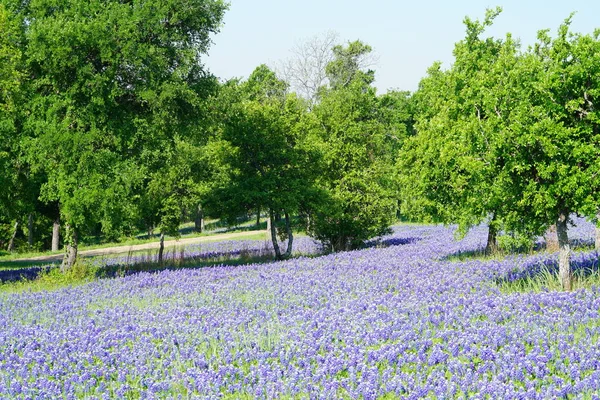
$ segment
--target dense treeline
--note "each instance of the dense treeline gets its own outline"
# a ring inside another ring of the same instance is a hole
[[[558,233],[560,278],[564,288],[571,289],[572,278],[567,230],[570,214],[577,213],[595,220],[599,204],[600,134],[596,106],[600,93],[600,30],[593,35],[573,34],[569,29],[571,16],[560,26],[556,37],[552,38],[547,31],[539,31],[537,44],[524,51],[520,50],[518,42],[508,35],[503,39],[483,38],[485,28],[491,25],[501,9],[489,10],[483,22],[466,19],[467,35],[455,48],[455,64],[444,72],[437,64],[431,68],[414,97],[416,112],[416,135],[405,142],[399,161],[405,211],[445,223],[456,222],[464,229],[486,220],[490,225],[488,249],[494,248],[495,234],[500,229],[530,236],[542,234],[553,225]]]
[[[392,91],[379,96],[374,88],[375,72],[369,68],[370,46],[359,41],[336,45],[331,37],[307,47],[279,73],[262,64],[247,79],[219,82],[201,64],[210,44],[210,35],[218,31],[227,5],[221,0],[116,1],[0,0],[0,245],[11,252],[20,248],[57,249],[59,232],[65,247],[64,269],[74,265],[80,237],[99,236],[109,241],[141,231],[177,235],[182,220],[195,220],[199,230],[205,216],[231,221],[245,215],[267,215],[277,258],[291,255],[294,231],[303,230],[335,251],[357,248],[368,239],[385,233],[399,215],[414,220],[459,224],[461,233],[482,222],[490,224],[487,251],[494,251],[501,230],[534,237],[554,226],[559,236],[561,281],[566,289],[571,288],[570,251],[566,228],[573,212],[597,220],[600,207],[600,136],[596,106],[600,93],[600,31],[591,36],[571,33],[569,17],[554,36],[542,30],[535,45],[524,51],[510,34],[501,39],[483,36],[500,10],[488,10],[483,22],[465,18],[466,37],[454,47],[455,61],[448,70],[434,63],[414,94]],[[284,252],[277,245],[282,239],[288,243]]]

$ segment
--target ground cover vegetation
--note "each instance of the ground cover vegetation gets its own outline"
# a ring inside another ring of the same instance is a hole
[[[599,281],[581,281],[573,292],[552,291],[539,280],[539,270],[558,275],[557,254],[518,255],[494,260],[447,261],[452,255],[485,249],[488,228],[476,226],[461,240],[455,240],[455,227],[405,225],[361,250],[261,264],[140,273],[120,278],[95,280],[84,285],[51,291],[0,293],[0,396],[20,398],[84,397],[89,398],[259,398],[494,398],[593,398],[600,388],[598,325],[600,318]],[[598,270],[598,255],[594,249],[574,252],[573,261],[575,271]],[[593,241],[594,226],[588,223],[569,232],[577,240]],[[231,243],[231,250],[245,248],[243,242]]]

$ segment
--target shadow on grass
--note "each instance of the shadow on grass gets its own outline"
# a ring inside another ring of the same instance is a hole
[[[471,250],[460,250],[440,258],[443,261],[459,261],[480,260],[501,259],[508,256],[519,255],[533,255],[542,253],[546,250],[546,246],[544,242],[535,242],[531,247],[501,248],[491,254],[486,252],[484,247]],[[594,240],[582,239],[573,239],[569,241],[572,250],[584,251],[589,250],[593,250],[594,246]]]
[[[204,233],[225,233],[242,232],[257,231],[266,230],[266,222],[262,222],[256,226],[256,224],[240,226],[229,226],[224,223],[217,221],[216,222],[212,222],[205,225]],[[192,234],[196,232],[194,226],[190,227],[180,228],[180,234],[183,236]]]
[[[0,270],[0,283],[12,282],[21,281],[30,281],[36,279],[41,273],[49,271],[51,269],[58,267],[61,263],[50,264],[47,262],[32,266],[32,262],[28,262],[26,267],[24,266],[19,267],[15,266],[10,269],[4,269]]]
[[[156,253],[148,253],[144,255],[128,256],[124,262],[112,265],[103,264],[103,261],[80,259],[79,262],[87,266],[96,278],[106,278],[129,275],[141,272],[157,272],[165,270],[170,270],[191,268],[195,269],[219,265],[229,265],[233,266],[257,263],[274,262],[274,254],[269,249],[260,249],[258,250],[246,250],[229,252],[211,253],[205,256],[185,257],[184,253],[171,252],[166,254],[162,262],[159,262]],[[51,264],[47,262],[32,266],[30,262],[20,266],[11,261],[11,268],[0,270],[0,282],[32,281],[42,274],[60,266],[60,261]]]
[[[26,268],[35,267],[39,267],[44,266],[50,264],[55,264],[59,262],[39,261],[31,261],[26,260],[22,261],[16,260],[10,260],[8,261],[0,261],[0,272],[7,270],[16,270]]]
[[[504,275],[496,278],[495,281],[502,291],[511,292],[546,291],[551,290],[561,290],[561,285],[558,277],[559,267],[557,254],[541,254],[530,258],[519,268],[516,268]],[[600,285],[600,253],[595,251],[580,252],[573,254],[570,263],[574,278],[574,289],[592,287],[592,285]]]
[[[270,263],[276,261],[273,250],[265,246],[260,248],[225,251],[216,251],[192,255],[186,253],[183,249],[167,251],[162,262],[158,261],[157,253],[149,251],[145,254],[131,253],[120,262],[109,264],[110,260],[96,258],[92,259],[81,258],[76,266],[81,271],[77,273],[87,279],[110,278],[127,276],[143,272],[158,272],[168,270],[191,269],[197,269],[215,266],[235,266]],[[60,262],[36,266],[20,267],[14,266],[13,269],[0,270],[0,283],[7,283],[14,282],[22,284],[52,275],[54,270],[60,266]],[[313,257],[321,254],[307,255],[296,254],[294,257],[304,256]]]
[[[405,245],[415,243],[423,239],[419,237],[409,237],[407,238],[390,238],[374,240],[369,241],[365,244],[365,248],[384,248],[394,246]]]
[[[145,272],[159,272],[168,270],[197,269],[216,266],[239,266],[253,264],[261,264],[275,262],[274,255],[269,252],[264,254],[246,254],[236,257],[224,256],[212,258],[200,259],[187,259],[171,258],[165,259],[162,263],[154,258],[149,258],[148,260],[129,264],[123,264],[106,266],[97,268],[95,276],[98,278],[110,278],[127,276]]]

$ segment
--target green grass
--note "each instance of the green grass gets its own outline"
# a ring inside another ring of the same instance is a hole
[[[557,273],[544,269],[536,275],[511,281],[502,280],[498,280],[497,284],[501,292],[509,294],[514,293],[529,292],[562,291],[562,287]],[[600,270],[587,270],[589,271],[577,270],[574,274],[573,290],[584,289],[588,289],[594,286],[600,286]]]
[[[258,227],[253,219],[228,228],[223,221],[215,220],[211,220],[207,221],[204,232],[198,233],[193,231],[194,223],[185,223],[180,226],[180,238],[191,238],[218,235],[226,233],[259,231],[266,229],[266,222],[264,218]],[[159,235],[156,234],[149,238],[146,233],[141,233],[133,237],[125,237],[117,241],[105,242],[99,242],[96,238],[92,237],[84,238],[78,247],[80,251],[101,249],[103,248],[135,245],[151,243],[159,241]],[[0,250],[0,267],[3,262],[19,259],[51,255],[62,254],[64,250],[62,249],[54,252],[50,251],[22,251],[9,253],[5,251]],[[164,240],[175,240],[177,237],[166,235]],[[223,231],[216,232],[214,231],[220,228],[227,228]]]
[[[74,267],[64,273],[58,268],[47,270],[43,272],[34,280],[24,280],[13,282],[0,283],[0,292],[11,293],[19,293],[27,291],[35,292],[44,291],[52,291],[67,287],[73,287],[83,285],[96,279],[100,269],[84,261],[79,261]]]
[[[241,236],[228,238],[224,238],[216,237],[219,234],[215,235],[214,239],[210,239],[205,241],[192,244],[188,245],[200,246],[204,243],[211,243],[223,241],[261,240],[263,240],[266,238],[266,234],[263,232],[258,232],[253,234],[249,233],[248,235]],[[143,249],[145,250],[130,251],[126,251],[119,253],[110,254],[103,256],[96,256],[101,257],[110,258],[116,256],[125,254],[132,255],[139,255],[158,254],[158,249]],[[165,252],[176,253],[181,251],[187,245],[175,245],[165,247]],[[89,250],[88,248],[79,250]],[[122,246],[127,248],[127,245]]]
[[[254,223],[241,224],[223,231],[216,232],[213,230],[206,230],[201,233],[198,233],[186,228],[187,224],[193,226],[193,223],[183,224],[180,229],[182,233],[178,239],[186,238],[191,238],[211,236],[229,233],[258,231],[266,229],[266,223],[263,223],[257,227]],[[85,244],[80,246],[80,250],[92,250],[110,247],[126,246],[150,243],[157,242],[159,239],[159,235],[154,235],[149,238],[148,238],[146,234],[134,237],[124,238],[121,240],[115,242],[111,242],[92,244]],[[165,240],[173,240],[177,239],[175,236],[165,235]]]
[[[53,252],[49,251],[42,252],[38,251],[16,252],[9,253],[4,251],[0,252],[0,266],[4,262],[8,262],[14,260],[26,258],[30,258],[42,256],[61,254],[65,251],[61,249]]]
[[[47,265],[49,261],[18,261],[22,259],[44,256],[59,255],[63,254],[64,250],[53,252],[36,252],[14,253],[5,253],[0,256],[0,269],[9,269],[20,268],[38,265]],[[198,237],[215,236],[215,238],[207,240],[202,243],[216,242],[224,240],[260,240],[266,238],[266,233],[259,231],[252,233],[250,229],[248,235],[223,239],[224,238],[216,237],[223,233],[207,233],[184,236],[180,238],[191,238]],[[102,245],[94,245],[92,246],[80,245],[78,251],[95,250],[112,247],[124,247],[122,254],[129,252],[126,247],[139,244],[154,243],[158,240],[133,240],[114,243],[109,243]],[[177,245],[175,246],[169,246],[164,249],[181,248]],[[146,252],[149,250],[139,250],[139,252]],[[175,238],[166,238],[166,240],[172,240]],[[152,251],[158,252],[157,249]],[[120,253],[114,253],[113,255]]]
[[[35,280],[23,280],[15,282],[0,283],[0,292],[13,293],[27,291],[51,291],[66,287],[82,285],[98,279],[115,276],[121,276],[132,273],[168,269],[199,268],[225,264],[233,266],[261,263],[268,263],[273,262],[273,256],[269,253],[254,255],[249,253],[238,256],[222,256],[206,260],[183,258],[182,253],[178,248],[165,249],[164,259],[162,263],[157,262],[157,249],[129,253],[130,256],[136,255],[138,259],[135,264],[129,264],[117,266],[103,266],[93,262],[99,259],[111,257],[111,255],[86,258],[80,258],[75,266],[63,275],[58,267],[41,273]],[[230,240],[246,240],[250,238],[265,239],[265,233],[235,238]],[[31,266],[31,263],[19,267]],[[139,258],[140,252],[143,257]],[[48,265],[47,261],[44,265]]]
[[[30,261],[8,260],[4,261],[0,261],[0,270],[14,270],[32,267],[38,266],[42,266],[59,263],[59,261],[51,262],[53,261]]]

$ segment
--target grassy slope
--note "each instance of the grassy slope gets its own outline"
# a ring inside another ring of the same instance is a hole
[[[250,239],[258,237],[259,230],[266,229],[266,222],[262,222],[258,229],[253,221],[246,222],[234,227],[228,228],[220,225],[218,221],[213,221],[206,224],[206,230],[200,234],[193,231],[193,223],[182,224],[180,228],[180,238],[191,238],[218,235],[224,233],[228,233],[248,231],[257,231],[256,235],[249,236]],[[64,250],[62,249],[54,252],[50,251],[38,252],[20,252],[8,253],[0,250],[0,268],[19,267],[35,265],[46,265],[48,262],[35,263],[29,262],[22,263],[14,260],[49,255],[63,254]],[[81,243],[78,251],[93,250],[121,246],[129,246],[157,242],[159,239],[159,235],[148,238],[146,234],[141,234],[134,237],[127,237],[117,242],[95,243]],[[177,238],[165,234],[165,240],[173,240]]]

